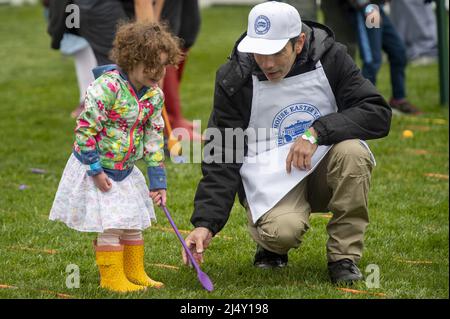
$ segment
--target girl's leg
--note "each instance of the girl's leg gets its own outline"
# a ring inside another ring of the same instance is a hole
[[[97,239],[97,246],[119,246],[121,245],[120,240],[121,235],[122,237],[123,231],[124,230],[114,229],[111,229],[107,230],[103,233],[99,233]]]
[[[123,234],[121,237],[121,242],[124,246],[124,271],[127,278],[132,282],[139,285],[157,288],[161,288],[164,284],[160,282],[155,281],[150,278],[145,271],[144,264],[144,241],[142,236],[142,232],[138,230],[124,230]]]
[[[121,238],[122,242],[137,241],[143,241],[143,239],[142,232],[139,230],[124,230],[122,236],[121,234]]]

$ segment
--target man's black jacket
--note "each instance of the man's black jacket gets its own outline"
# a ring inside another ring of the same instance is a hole
[[[335,42],[333,32],[326,27],[314,22],[303,22],[302,31],[306,33],[306,43],[287,77],[296,75],[313,70],[320,59],[337,102],[338,112],[326,115],[316,120],[312,125],[317,132],[319,145],[330,145],[349,139],[359,139],[366,140],[384,137],[388,134],[390,128],[391,110],[387,103],[370,81],[365,79],[342,44]],[[240,128],[244,130],[248,127],[251,112],[252,98],[252,74],[256,74],[261,79],[265,78],[257,66],[251,54],[239,53],[236,48],[240,38],[236,43],[228,62],[221,66],[216,74],[216,78],[213,109],[208,124],[208,128],[217,128],[224,134],[226,128]],[[190,220],[195,227],[207,227],[214,235],[223,228],[227,221],[237,192],[242,205],[245,195],[239,171],[243,159],[230,163],[206,163],[204,158],[202,165],[203,177],[199,183],[194,202],[194,212]],[[222,157],[226,150],[224,145],[220,154],[213,154],[217,157]],[[218,142],[211,139],[205,144]]]

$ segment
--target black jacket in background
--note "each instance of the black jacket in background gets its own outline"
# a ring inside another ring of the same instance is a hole
[[[345,2],[344,1],[353,8],[356,9],[360,9],[362,8],[360,3],[362,2],[363,3],[380,5],[384,5],[386,2],[386,0],[365,0],[367,1],[361,0],[340,0],[341,2]],[[324,0],[327,1],[336,1],[334,0]]]
[[[343,45],[334,41],[334,36],[329,28],[314,22],[304,22],[302,28],[307,37],[304,47],[287,77],[297,75],[313,70],[320,59],[337,102],[338,112],[326,115],[316,120],[312,125],[318,134],[318,144],[323,145],[330,145],[349,139],[359,139],[366,140],[384,137],[388,134],[390,128],[391,110],[387,103],[370,81],[365,79]],[[224,134],[226,128],[247,128],[250,119],[253,89],[251,75],[255,74],[261,79],[266,79],[256,64],[251,54],[239,53],[236,48],[240,38],[236,43],[228,62],[221,66],[216,75],[216,79],[213,109],[207,127],[219,129]],[[227,221],[237,192],[241,203],[245,200],[245,195],[239,171],[243,159],[239,159],[233,163],[202,163],[203,178],[199,182],[194,202],[194,212],[190,220],[195,227],[207,227],[214,235],[223,228]],[[222,148],[222,154],[213,154],[217,157],[222,157],[226,150]],[[205,143],[215,143],[214,138]]]
[[[51,48],[56,49],[56,50],[60,48],[60,43],[62,39],[65,32],[70,32],[70,30],[66,28],[66,21],[67,14],[65,11],[67,6],[73,2],[70,0],[51,0],[46,3],[48,7],[49,17],[47,31],[51,38]]]

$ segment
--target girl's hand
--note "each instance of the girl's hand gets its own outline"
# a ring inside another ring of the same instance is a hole
[[[166,204],[166,190],[164,189],[156,189],[150,191],[150,196],[155,204],[159,206],[161,206],[161,203],[164,207]]]
[[[112,186],[112,184],[107,175],[105,175],[107,174],[103,172],[99,174],[92,177],[97,188],[99,188],[102,192],[106,192],[110,190]]]

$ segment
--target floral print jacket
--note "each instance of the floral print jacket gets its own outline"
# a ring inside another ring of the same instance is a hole
[[[102,167],[111,170],[130,170],[136,161],[143,158],[149,168],[150,183],[152,183],[152,172],[157,174],[160,182],[163,175],[165,185],[164,158],[164,139],[163,135],[164,123],[161,113],[164,102],[162,90],[158,87],[144,88],[136,92],[127,78],[116,66],[103,67],[103,72],[87,89],[85,101],[85,109],[78,118],[75,133],[74,151],[84,159],[87,165],[99,161]]]

